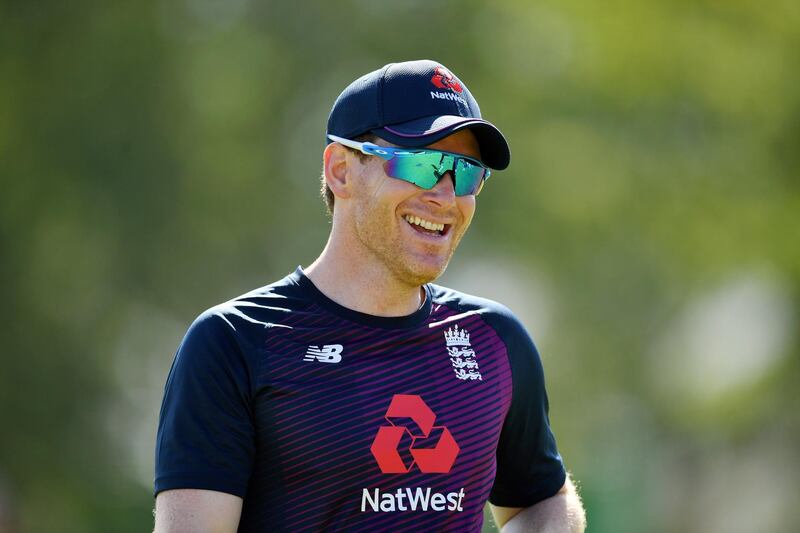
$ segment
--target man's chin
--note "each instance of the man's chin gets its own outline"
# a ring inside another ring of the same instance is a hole
[[[420,286],[434,281],[442,275],[446,269],[448,262],[436,265],[429,264],[419,265],[406,265],[410,268],[405,268],[401,275],[403,282],[411,286]]]

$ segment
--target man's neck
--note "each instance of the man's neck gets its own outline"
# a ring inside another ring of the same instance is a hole
[[[362,261],[357,258],[343,257],[335,251],[338,249],[329,242],[319,257],[304,270],[305,274],[323,294],[340,305],[353,310],[376,316],[407,316],[420,308],[424,301],[425,292],[420,286],[411,286],[400,282],[386,266],[376,261],[366,260]]]

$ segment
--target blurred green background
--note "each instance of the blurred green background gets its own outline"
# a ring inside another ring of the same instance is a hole
[[[142,532],[152,527],[153,446],[163,384],[176,347],[193,318],[206,307],[277,279],[316,258],[330,229],[317,190],[326,116],[337,94],[355,77],[393,61],[422,58],[441,60],[469,85],[487,118],[503,129],[512,147],[512,167],[493,176],[478,202],[477,218],[442,283],[504,301],[522,317],[540,347],[547,375],[553,425],[567,466],[579,480],[592,532],[796,532],[800,514],[800,338],[800,5],[795,1],[508,1],[331,1],[171,0],[132,2],[76,2],[0,2],[0,335],[0,532]]]

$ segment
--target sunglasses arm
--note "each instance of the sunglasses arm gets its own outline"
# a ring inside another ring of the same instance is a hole
[[[350,148],[358,150],[365,154],[377,156],[387,160],[392,159],[394,151],[390,148],[382,147],[376,144],[359,142],[329,134],[328,137],[331,140]]]

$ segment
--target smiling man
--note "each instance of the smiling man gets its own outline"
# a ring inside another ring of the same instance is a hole
[[[387,65],[354,81],[338,97],[329,116],[323,163],[323,193],[333,221],[329,241],[316,261],[279,281],[207,310],[192,324],[177,353],[165,389],[156,445],[156,532],[311,531],[481,531],[486,500],[503,531],[580,532],[585,528],[583,508],[561,460],[550,426],[542,363],[531,338],[516,317],[500,304],[430,283],[442,274],[472,220],[478,195],[492,171],[507,168],[511,153],[499,129],[481,118],[479,107],[465,85],[440,63],[424,60]]]

